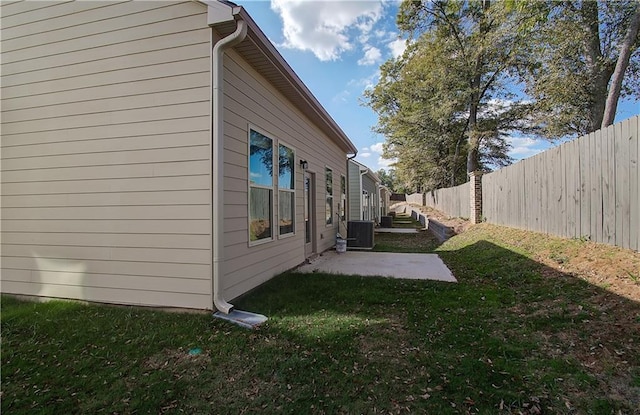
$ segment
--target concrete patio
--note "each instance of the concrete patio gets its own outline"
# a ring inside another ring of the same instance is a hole
[[[327,251],[308,264],[301,265],[295,272],[304,273],[322,272],[324,273],[365,276],[381,276],[394,278],[432,280],[448,282],[458,282],[453,275],[437,254],[392,253],[349,251],[340,254],[333,251]]]
[[[420,229],[412,228],[375,228],[374,232],[379,233],[399,233],[403,234],[418,233]]]

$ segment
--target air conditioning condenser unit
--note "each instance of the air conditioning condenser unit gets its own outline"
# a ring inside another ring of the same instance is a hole
[[[374,221],[369,221],[358,220],[354,221],[348,221],[347,226],[347,247],[354,249],[373,249],[375,244],[374,237]]]

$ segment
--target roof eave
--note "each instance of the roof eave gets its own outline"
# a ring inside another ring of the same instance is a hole
[[[247,37],[260,51],[269,62],[292,87],[300,94],[307,108],[300,108],[304,113],[311,111],[314,118],[323,123],[325,128],[320,128],[335,141],[347,153],[353,154],[357,153],[357,149],[345,133],[319,102],[316,98],[273,45],[245,9],[230,2],[211,0],[199,0],[209,7],[208,24],[213,27],[233,20],[237,17],[245,21],[248,27]]]

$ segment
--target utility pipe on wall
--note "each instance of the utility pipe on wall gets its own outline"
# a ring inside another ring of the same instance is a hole
[[[212,85],[212,136],[211,141],[212,161],[210,165],[212,181],[212,209],[211,232],[213,245],[211,266],[213,283],[212,284],[212,295],[215,308],[226,314],[230,313],[235,307],[224,299],[222,280],[221,281],[224,249],[223,242],[224,206],[224,126],[223,114],[224,110],[223,103],[224,94],[223,87],[223,59],[224,51],[240,43],[246,37],[247,31],[246,21],[237,20],[237,26],[235,31],[215,44],[212,51],[211,81]]]

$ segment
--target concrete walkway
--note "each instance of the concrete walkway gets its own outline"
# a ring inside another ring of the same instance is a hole
[[[400,233],[404,234],[413,233],[418,233],[419,231],[418,229],[414,228],[375,228],[375,232],[386,233]]]
[[[381,276],[404,279],[414,279],[433,280],[449,282],[458,282],[437,254],[416,254],[349,251],[339,254],[334,251],[327,251],[309,264],[302,265],[295,271],[302,273],[322,272],[326,273],[365,276]]]

